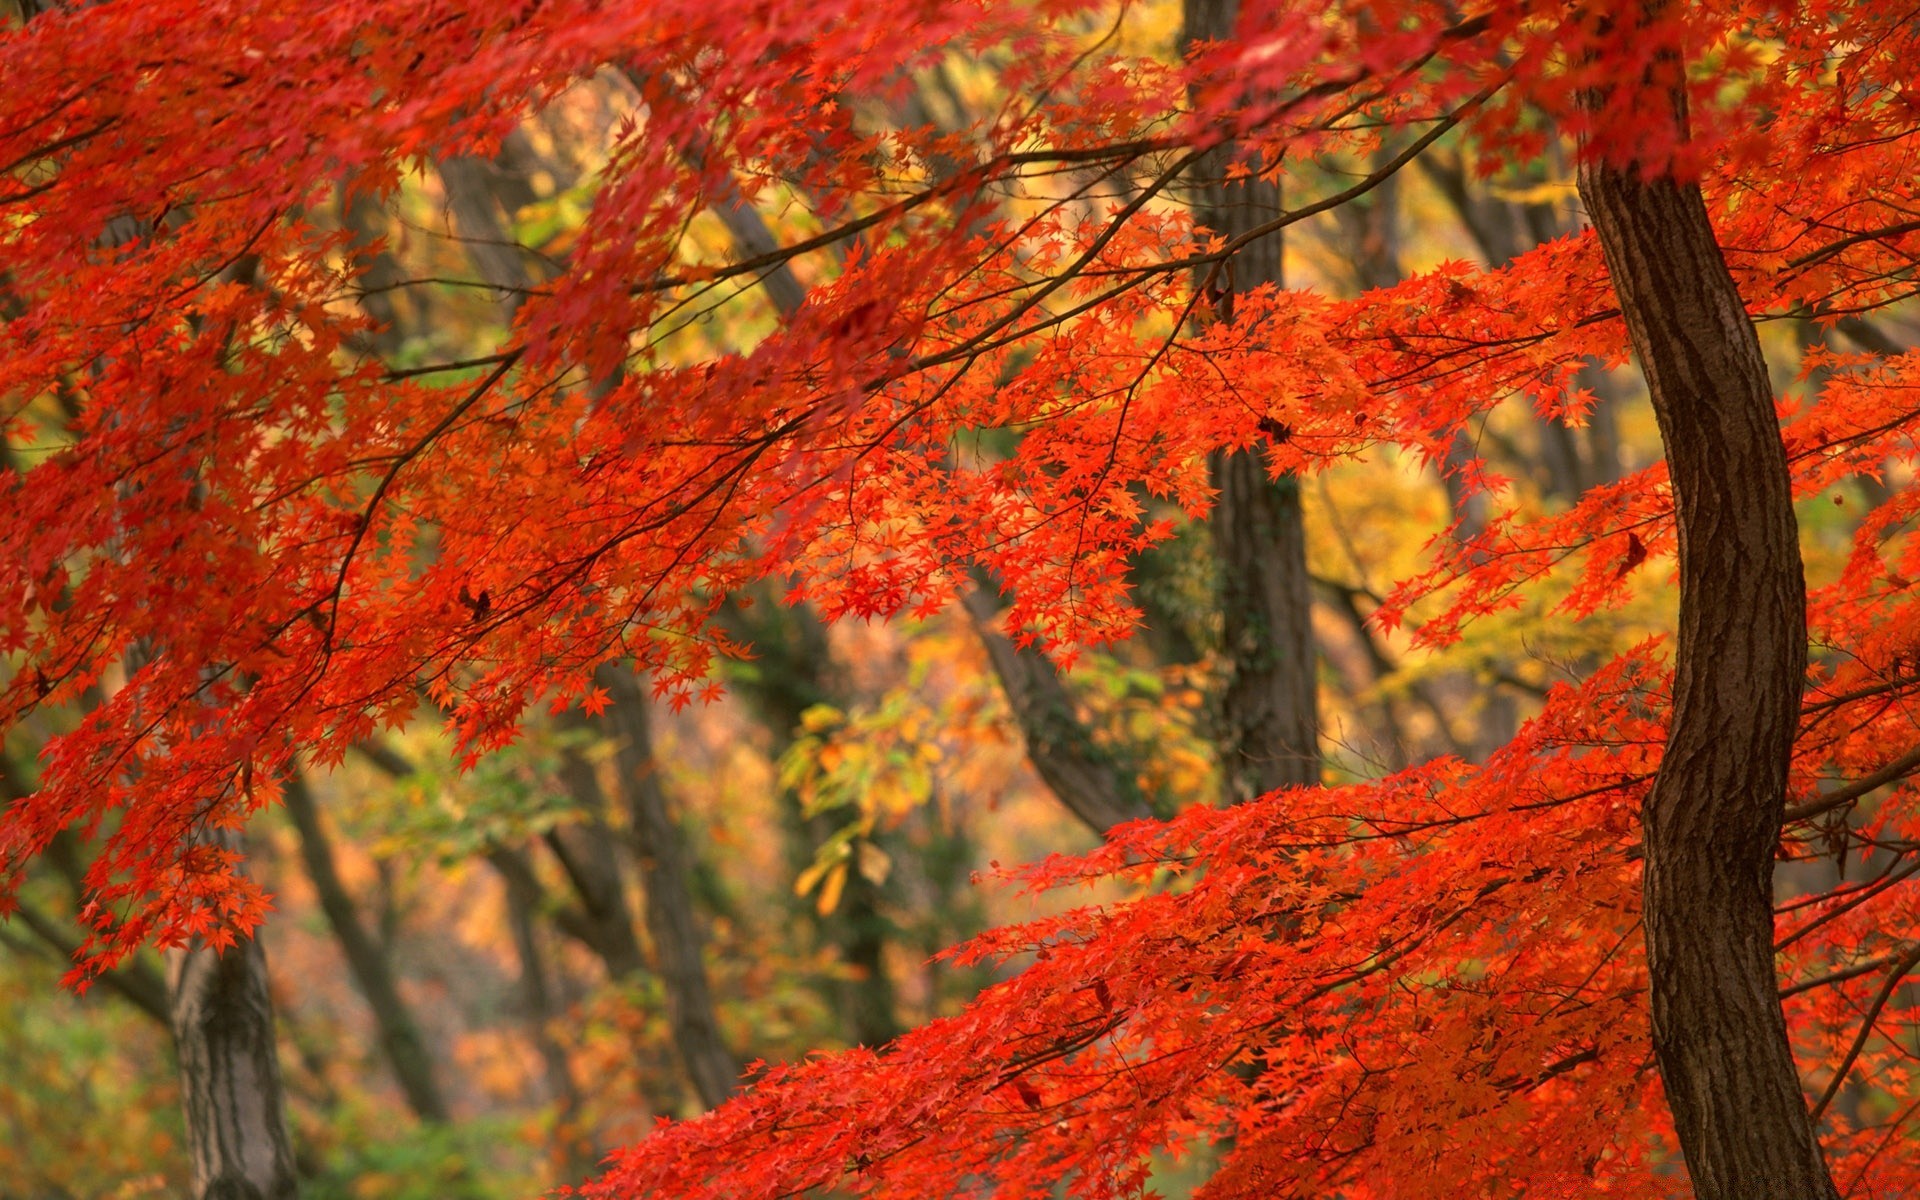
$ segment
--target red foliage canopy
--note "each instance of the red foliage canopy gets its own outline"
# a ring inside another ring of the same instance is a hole
[[[1456,262],[1349,301],[1268,289],[1240,299],[1230,320],[1191,319],[1237,247],[1196,229],[1174,199],[1180,174],[1204,149],[1235,139],[1252,168],[1393,144],[1386,175],[1443,135],[1469,137],[1490,165],[1537,156],[1555,126],[1600,155],[1701,179],[1730,268],[1756,321],[1839,318],[1903,299],[1912,288],[1920,27],[1883,4],[1691,3],[1639,28],[1580,5],[1376,0],[1268,6],[1183,66],[1123,54],[1096,5],[877,0],[470,3],[144,0],[56,11],[0,35],[0,383],[15,469],[0,481],[0,726],[95,693],[85,722],[47,746],[40,789],[8,810],[0,850],[7,883],[63,829],[99,836],[86,973],[144,944],[247,932],[264,901],[196,831],[243,823],[295,752],[326,762],[436,700],[473,756],[509,740],[527,703],[580,701],[595,664],[632,660],[678,703],[704,689],[723,597],[770,576],[833,616],[934,611],[976,566],[1007,585],[1016,627],[1061,653],[1129,627],[1124,561],[1168,531],[1143,517],[1143,495],[1205,513],[1207,451],[1265,444],[1273,469],[1307,472],[1384,443],[1436,458],[1463,424],[1516,394],[1553,413],[1581,411],[1577,369],[1626,359],[1626,336],[1592,235],[1552,241],[1495,270]],[[1660,757],[1668,673],[1657,641],[1566,687],[1489,763],[1435,762],[1390,779],[1129,827],[1097,854],[1033,868],[1034,887],[1109,875],[1167,882],[1134,901],[986,935],[962,956],[1037,955],[968,1010],[890,1046],[781,1069],[710,1117],[662,1129],[612,1164],[608,1192],[741,1197],[827,1186],[909,1197],[992,1179],[997,1196],[1128,1193],[1154,1150],[1232,1139],[1208,1194],[1477,1195],[1531,1176],[1626,1180],[1671,1152],[1647,1045],[1634,812]],[[529,294],[493,355],[397,370],[370,357],[355,289],[370,249],[313,217],[337,186],[380,195],[422,158],[487,152],[525,112],[610,69],[638,91],[568,262]],[[1814,665],[1796,757],[1790,845],[1866,790],[1913,769],[1918,490],[1905,489],[1862,523],[1845,573],[1809,598]],[[1898,1043],[1854,1037],[1876,998],[1882,1024],[1920,1018],[1885,981],[1912,965],[1915,798],[1900,784],[1854,832],[1892,850],[1884,873],[1796,903],[1778,934],[1799,1059],[1904,1090]],[[1442,539],[1386,610],[1440,598],[1419,637],[1441,642],[1553,572],[1573,572],[1570,617],[1619,602],[1633,573],[1673,549],[1673,503],[1658,465],[1548,518],[1498,517],[1471,540]],[[1821,386],[1780,403],[1798,493],[1913,460],[1919,359],[1825,356]],[[863,114],[918,66],[956,52],[995,62],[1016,102],[964,134],[878,125]],[[676,335],[783,263],[809,278],[807,302],[745,352],[689,359]],[[759,259],[699,258],[685,232],[704,208],[775,193],[800,198],[812,236]],[[1639,76],[1675,45],[1692,63],[1693,141],[1658,145],[1642,90],[1583,113],[1582,88]],[[1920,1178],[1915,1143],[1881,1129],[1830,1130],[1837,1179]],[[19,414],[53,401],[69,415],[57,441]],[[1305,197],[1275,230],[1378,183]],[[1004,455],[980,449],[986,430],[1021,434]]]

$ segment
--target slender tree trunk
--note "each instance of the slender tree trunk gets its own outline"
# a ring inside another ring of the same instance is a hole
[[[596,678],[615,698],[602,719],[609,734],[615,738],[620,785],[627,799],[635,854],[639,862],[644,892],[644,916],[655,954],[655,969],[665,991],[676,1047],[703,1103],[712,1109],[734,1094],[742,1068],[728,1047],[717,1022],[711,986],[704,961],[705,935],[694,911],[685,842],[659,780],[644,689],[631,671],[606,667]]]
[[[1131,772],[1115,755],[1099,746],[1076,715],[1073,698],[1054,664],[1043,655],[1019,648],[999,628],[999,605],[987,591],[976,586],[961,599],[982,642],[1025,741],[1028,759],[1044,783],[1083,824],[1103,838],[1114,825],[1152,815]]]
[[[604,733],[616,742],[620,789],[626,798],[643,885],[642,915],[654,944],[655,968],[665,992],[676,1048],[702,1102],[711,1109],[733,1093],[742,1068],[720,1034],[704,960],[705,937],[693,911],[684,841],[657,778],[644,692],[629,670],[610,668],[600,672],[597,681],[615,695],[614,707],[597,719],[579,721],[577,725]],[[633,978],[645,965],[603,815],[607,805],[591,763],[574,753],[563,770],[563,783],[593,816],[583,830],[556,830],[547,841],[567,872],[584,910],[577,930],[606,964],[612,978]],[[484,279],[503,289],[503,306],[510,315],[533,280],[522,251],[511,243],[487,164],[457,157],[439,165],[450,205],[474,265]]]
[[[192,1200],[290,1200],[297,1195],[295,1161],[286,1122],[264,948],[251,937],[220,951],[199,943],[169,953],[170,1018],[176,1044],[191,1164]],[[220,836],[238,842],[230,832]]]
[[[1702,1200],[1832,1200],[1837,1196],[1811,1128],[1779,1001],[1773,950],[1772,869],[1784,812],[1786,780],[1806,664],[1805,595],[1789,475],[1766,366],[1755,332],[1719,251],[1699,187],[1592,159],[1581,167],[1579,187],[1598,234],[1665,442],[1678,516],[1681,596],[1671,723],[1663,762],[1642,814],[1645,852],[1644,899],[1655,1051],[1696,1193]],[[1671,116],[1685,136],[1684,92],[1672,90]],[[1669,56],[1655,66],[1676,77],[1680,66]]]
[[[508,922],[521,967],[521,994],[524,1020],[542,1064],[545,1089],[556,1110],[551,1150],[555,1169],[569,1185],[591,1174],[598,1154],[577,1121],[583,1100],[574,1081],[565,1049],[556,1041],[549,1027],[555,1016],[536,919],[542,896],[528,866],[511,849],[495,848],[488,856],[505,883]]]
[[[1123,766],[1098,748],[1076,718],[1067,684],[1052,661],[1036,648],[1017,646],[999,630],[993,589],[982,579],[962,599],[1019,726],[1035,771],[1076,818],[1102,837],[1116,824],[1153,815]],[[872,886],[858,876],[850,878],[842,904],[854,915],[846,925],[846,933],[865,949],[847,943],[850,962],[856,952],[874,959],[865,969],[876,969],[886,924],[873,909]],[[720,198],[715,208],[743,258],[762,255],[777,248],[778,242],[758,212],[734,191]],[[792,317],[808,295],[786,262],[762,275],[760,283],[782,318]],[[878,1000],[876,986],[857,1005],[867,1015],[853,1019],[863,1045],[888,1029],[887,1041],[898,1032],[889,1000]],[[917,91],[910,102],[909,120],[930,120]],[[958,160],[941,160],[935,170],[946,174],[962,166]]]
[[[595,765],[581,751],[569,750],[563,761],[560,778],[585,818],[579,824],[562,826],[547,833],[543,839],[565,872],[579,908],[570,910],[562,929],[579,937],[603,961],[610,979],[623,980],[640,977],[648,965],[636,931],[627,886],[617,853],[617,840],[606,821],[607,799],[600,786]],[[561,722],[562,727],[591,729],[599,737],[613,736],[606,721],[569,713]]]
[[[1220,599],[1227,675],[1219,700],[1219,744],[1231,799],[1245,800],[1282,787],[1319,783],[1316,669],[1301,493],[1295,478],[1270,479],[1263,454],[1257,449],[1214,456],[1210,464],[1218,498],[1210,524],[1221,577]],[[1202,159],[1194,197],[1196,221],[1229,238],[1268,221],[1281,212],[1280,186],[1269,178],[1228,181],[1226,168],[1235,154],[1230,144]],[[1283,282],[1281,237],[1271,234],[1245,246],[1213,281],[1236,290]],[[1227,40],[1234,37],[1239,0],[1184,0],[1185,39],[1189,42]]]
[[[1018,646],[998,629],[999,608],[993,590],[983,578],[961,598],[1001,685],[1036,772],[1074,816],[1102,837],[1117,824],[1152,814],[1123,767],[1098,748],[1075,714],[1070,693],[1055,664],[1036,648]],[[763,255],[779,245],[758,212],[734,194],[715,207],[742,256]],[[807,296],[786,263],[762,277],[762,285],[782,317],[793,316]],[[869,1034],[892,1024],[864,1022]],[[861,881],[849,880],[850,894],[864,887]],[[849,896],[849,906],[862,904],[858,897]]]
[[[379,1033],[381,1048],[411,1108],[424,1122],[445,1123],[449,1115],[434,1074],[433,1061],[409,1007],[400,994],[386,947],[362,922],[357,905],[338,874],[332,846],[311,791],[302,775],[290,775],[283,790],[283,804],[299,834],[301,855],[323,911],[346,958],[350,972],[373,1013]]]

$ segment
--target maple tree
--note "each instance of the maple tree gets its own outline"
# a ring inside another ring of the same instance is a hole
[[[1,34],[0,395],[8,396],[3,720],[83,704],[0,829],[8,893],[63,832],[95,838],[78,983],[148,945],[227,948],[265,916],[230,835],[278,795],[295,757],[326,766],[435,704],[471,764],[514,739],[532,703],[596,715],[614,701],[604,671],[641,670],[676,704],[712,694],[716,662],[749,653],[727,608],[770,579],[827,618],[931,615],[988,578],[1012,607],[974,617],[1061,662],[1136,621],[1127,567],[1214,502],[1210,455],[1305,479],[1369,452],[1415,455],[1492,500],[1373,614],[1439,646],[1547,587],[1570,621],[1610,609],[1673,560],[1681,583],[1677,638],[1652,638],[1546,694],[1538,713],[1481,763],[1443,756],[1386,777],[1113,826],[1100,850],[1019,873],[1042,890],[1119,879],[1138,896],[990,932],[952,953],[956,963],[1033,957],[965,1010],[871,1048],[774,1069],[704,1119],[662,1127],[609,1162],[605,1194],[928,1193],[990,1183],[995,1195],[1124,1194],[1144,1186],[1154,1153],[1217,1152],[1204,1194],[1508,1194],[1669,1178],[1681,1158],[1702,1197],[1869,1195],[1920,1178],[1907,1104],[1913,916],[1914,488],[1895,485],[1857,526],[1843,567],[1805,589],[1794,507],[1856,478],[1911,480],[1913,354],[1807,351],[1805,387],[1775,389],[1754,323],[1854,319],[1911,295],[1916,27],[1878,5],[1353,3],[1261,7],[1170,59],[1129,48],[1126,11],[1075,4],[866,3],[418,5],[105,4],[41,12]],[[488,154],[525,113],[609,72],[634,93],[577,229],[522,281],[492,350],[446,362],[383,359],[364,281],[379,249],[314,216],[335,187],[378,200],[416,164]],[[1544,157],[1571,137],[1592,225],[1484,267],[1452,260],[1343,300],[1253,272],[1264,238],[1365,196],[1444,142],[1492,168]],[[1574,420],[1595,400],[1581,373],[1633,357],[1644,374],[1669,460],[1585,490],[1561,512],[1518,513],[1457,437],[1509,398]],[[875,123],[866,109],[948,54],[995,62],[1009,102],[966,130]],[[1244,226],[1182,203],[1192,181],[1247,199],[1301,164],[1348,155],[1375,165]],[[700,215],[746,204],[786,214],[766,248],[713,253],[689,233]],[[1853,849],[1871,874],[1776,902],[1774,862]],[[718,351],[698,337],[707,315],[775,295],[759,336]],[[1835,1101],[1868,1076],[1895,1106],[1868,1117]]]

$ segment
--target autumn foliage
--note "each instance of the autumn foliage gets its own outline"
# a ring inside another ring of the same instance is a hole
[[[1380,0],[1250,6],[1236,37],[1177,60],[1130,43],[1128,10],[1067,3],[307,3],[109,3],[48,11],[0,38],[0,378],[13,469],[0,483],[0,722],[85,701],[86,719],[46,744],[37,789],[6,810],[0,866],[12,884],[64,829],[98,839],[78,984],[141,947],[247,935],[269,901],[207,834],[273,803],[290,762],[337,763],[365,739],[441,708],[469,764],[512,741],[531,706],[599,711],[598,666],[631,663],[675,706],[713,696],[715,662],[746,655],[721,610],[763,580],[832,619],[934,615],[977,575],[1004,591],[1007,630],[1065,663],[1137,622],[1128,564],[1209,508],[1208,453],[1250,447],[1305,479],[1368,455],[1439,465],[1492,502],[1488,519],[1435,538],[1373,618],[1436,648],[1543,594],[1566,623],[1614,610],[1670,572],[1677,527],[1663,463],[1593,487],[1559,510],[1509,505],[1503,482],[1448,448],[1503,403],[1577,423],[1594,402],[1580,372],[1628,362],[1628,340],[1595,235],[1582,230],[1489,266],[1454,259],[1349,297],[1265,288],[1223,302],[1238,246],[1192,224],[1181,173],[1227,142],[1237,171],[1281,174],[1333,157],[1373,164],[1342,190],[1288,186],[1279,231],[1366,193],[1443,143],[1492,173],[1567,150],[1700,183],[1739,294],[1762,329],[1856,319],[1913,294],[1920,26],[1888,4],[1678,3],[1662,7]],[[1658,634],[1560,681],[1498,752],[1121,827],[1096,851],[1007,872],[1035,891],[1119,880],[1134,897],[995,930],[949,952],[954,962],[1019,964],[964,1011],[870,1048],[765,1069],[746,1093],[702,1119],[664,1125],[613,1158],[593,1194],[738,1198],[833,1188],[868,1195],[1133,1196],[1168,1157],[1218,1155],[1203,1196],[1642,1196],[1676,1183],[1679,1153],[1649,1049],[1637,810],[1662,759],[1673,647]],[[1836,567],[1809,572],[1809,669],[1781,858],[1854,855],[1854,872],[1782,904],[1775,931],[1790,1037],[1843,1195],[1896,1195],[1920,1176],[1910,1116],[1915,938],[1915,719],[1920,679],[1914,353],[1821,346],[1775,382],[1796,498],[1830,504],[1860,478],[1879,494]],[[363,276],[378,249],[315,215],[336,189],[380,199],[425,161],[489,153],[526,113],[610,73],[634,93],[582,222],[539,258],[484,356],[397,364],[372,352]],[[953,54],[995,63],[1009,102],[965,129],[873,119],[923,69]],[[702,213],[745,202],[783,214],[776,250],[706,254],[689,234]],[[1658,119],[1658,88],[1593,89],[1645,75],[1683,47],[1692,137]],[[719,352],[692,337],[720,304],[755,304],[756,335]],[[1832,1109],[1843,1079],[1870,1079],[1885,1105]],[[755,290],[781,274],[805,289],[784,315]]]

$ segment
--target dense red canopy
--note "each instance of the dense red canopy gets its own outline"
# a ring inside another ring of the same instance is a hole
[[[506,742],[528,703],[592,704],[591,667],[632,659],[678,702],[702,692],[725,596],[770,577],[835,617],[935,611],[974,567],[1004,584],[1019,627],[1061,655],[1129,628],[1126,559],[1167,533],[1148,501],[1205,512],[1208,450],[1263,445],[1272,469],[1305,472],[1387,445],[1436,458],[1462,425],[1516,394],[1552,413],[1581,412],[1580,366],[1626,359],[1626,335],[1592,234],[1547,243],[1496,269],[1455,262],[1350,300],[1266,289],[1215,315],[1207,288],[1238,247],[1193,227],[1176,191],[1199,151],[1235,138],[1252,170],[1385,145],[1383,176],[1442,136],[1468,137],[1488,169],[1546,152],[1550,128],[1587,136],[1589,152],[1701,179],[1732,274],[1755,320],[1837,320],[1912,291],[1920,26],[1885,4],[1692,4],[1627,38],[1581,5],[1274,4],[1183,67],[1129,55],[1104,9],[1065,3],[308,3],[145,0],[55,12],[0,35],[0,382],[16,469],[0,482],[0,723],[98,691],[86,721],[48,746],[40,789],[8,811],[0,852],[9,881],[63,828],[100,834],[87,972],[141,944],[251,930],[265,902],[195,831],[244,822],[295,752],[325,761],[438,701],[473,755]],[[1484,766],[1442,760],[1392,778],[1128,828],[1094,856],[1035,867],[1036,886],[1108,874],[1169,881],[1136,901],[989,935],[961,954],[1038,956],[967,1011],[890,1046],[779,1070],[715,1115],[661,1130],[614,1163],[606,1187],[622,1194],[748,1196],[830,1185],[904,1198],[993,1179],[996,1196],[1126,1193],[1152,1149],[1233,1139],[1208,1195],[1478,1195],[1496,1179],[1630,1179],[1671,1151],[1647,1047],[1635,812],[1658,761],[1667,699],[1666,647],[1657,639],[1548,698],[1544,712]],[[578,235],[481,360],[396,366],[369,356],[356,283],[370,249],[312,215],[337,183],[381,194],[423,159],[483,152],[524,113],[598,72],[621,72],[637,96]],[[1914,746],[1916,490],[1903,489],[1862,523],[1844,573],[1811,582],[1812,673],[1794,767],[1795,839],[1822,837],[1821,780],[1871,777]],[[1673,506],[1658,464],[1550,516],[1498,515],[1471,540],[1442,539],[1384,610],[1435,642],[1558,574],[1570,619],[1614,603],[1673,550]],[[1920,367],[1909,354],[1820,358],[1821,384],[1784,391],[1779,410],[1799,496],[1912,462]],[[1791,981],[1903,953],[1919,927],[1900,854],[1884,875],[1799,902],[1778,928]],[[1022,103],[961,134],[872,118],[916,66],[953,53],[993,59]],[[805,303],[738,354],[694,355],[682,335],[711,306],[784,269],[811,285]],[[697,213],[737,197],[783,197],[805,238],[762,258],[701,258],[686,231]],[[1802,1063],[1838,1063],[1884,976],[1870,972],[1795,992],[1787,1008]],[[1575,105],[1580,88],[1638,76],[1675,44],[1691,62],[1694,141],[1663,146],[1645,92],[1622,88],[1597,116]],[[1911,1142],[1844,1127],[1829,1134],[1836,1178],[1915,1179]],[[1875,808],[1863,836],[1908,846],[1920,817],[1904,784]],[[1909,1070],[1893,1040],[1867,1045],[1860,1068],[1897,1094]],[[1290,223],[1346,197],[1289,190]],[[70,415],[58,435],[26,414],[53,401]],[[1894,997],[1882,1027],[1918,1015]]]

